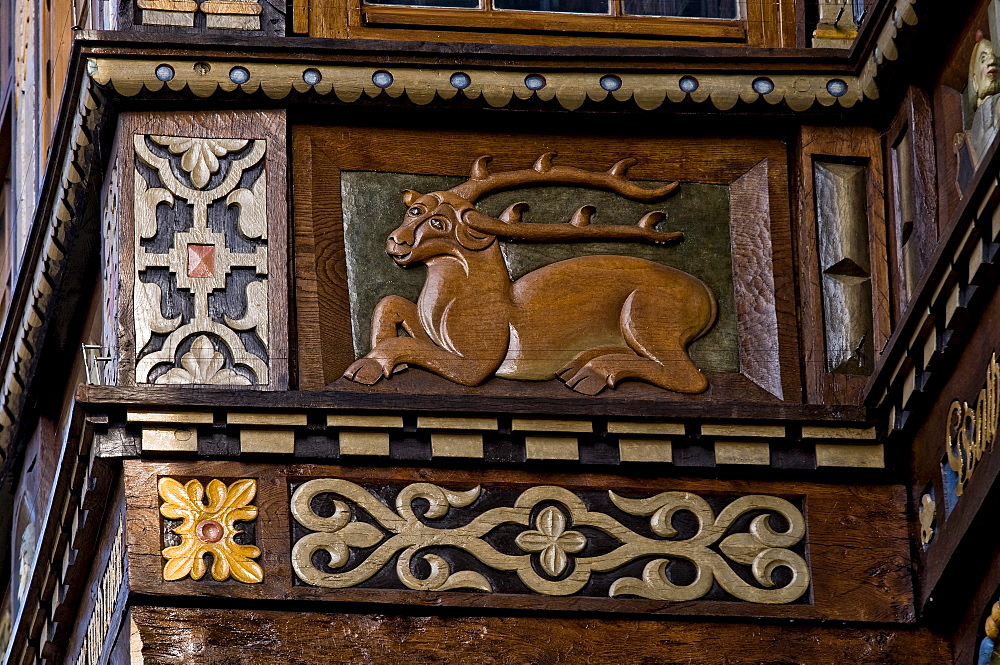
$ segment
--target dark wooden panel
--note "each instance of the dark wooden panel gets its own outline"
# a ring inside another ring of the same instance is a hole
[[[152,595],[193,595],[223,597],[327,600],[442,605],[696,615],[760,616],[888,622],[912,622],[913,616],[903,489],[899,486],[837,486],[803,483],[697,480],[656,480],[592,474],[529,473],[509,471],[421,470],[392,468],[254,465],[225,462],[165,463],[126,461],[129,560],[132,591]],[[339,477],[374,488],[428,481],[453,490],[467,490],[478,485],[524,489],[540,485],[553,485],[575,491],[613,491],[634,497],[652,496],[662,491],[687,491],[703,496],[775,495],[800,503],[806,516],[806,545],[811,571],[811,596],[789,605],[768,605],[719,600],[667,602],[645,600],[476,593],[467,591],[433,592],[365,588],[327,589],[294,584],[289,552],[292,538],[289,511],[290,484],[318,477]],[[211,579],[164,582],[162,576],[163,565],[157,478],[163,476],[186,478],[258,479],[256,543],[263,551],[260,562],[264,570],[264,583],[217,582]]]
[[[575,663],[644,663],[716,665],[757,665],[768,663],[787,665],[922,663],[951,663],[946,641],[927,630],[774,624],[548,618],[528,616],[510,617],[487,616],[457,617],[327,614],[295,612],[148,607],[134,607],[132,613],[141,641],[143,662],[147,665],[245,664],[322,662],[329,663],[480,663],[492,665]]]

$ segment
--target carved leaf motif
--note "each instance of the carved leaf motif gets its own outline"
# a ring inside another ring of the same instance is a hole
[[[745,565],[750,565],[756,556],[767,547],[760,542],[760,540],[750,533],[738,533],[729,536],[722,541],[719,546],[720,550],[732,560]]]
[[[263,570],[253,559],[259,557],[262,551],[256,546],[235,543],[235,536],[242,532],[235,528],[235,521],[247,521],[255,519],[258,513],[257,507],[250,504],[256,493],[256,481],[252,479],[240,479],[228,486],[216,479],[211,480],[206,489],[199,480],[191,480],[184,485],[172,478],[161,478],[158,483],[158,491],[163,503],[160,509],[161,514],[169,519],[181,519],[183,524],[171,530],[182,539],[180,545],[164,548],[162,554],[167,560],[163,572],[164,579],[170,581],[189,576],[196,580],[201,579],[207,571],[203,555],[212,554],[212,577],[218,581],[223,581],[231,577],[246,583],[260,583],[263,579]],[[204,501],[206,493],[209,500],[207,506]]]
[[[415,564],[427,547],[464,550],[490,569],[515,573],[530,592],[566,596],[584,591],[593,573],[609,573],[641,558],[650,558],[640,578],[621,576],[613,581],[607,593],[612,597],[628,595],[667,601],[688,601],[703,597],[716,584],[737,599],[758,603],[776,604],[792,602],[808,591],[809,564],[791,549],[805,537],[805,519],[799,509],[783,498],[753,494],[737,498],[716,514],[704,499],[688,492],[665,492],[642,500],[609,495],[617,508],[629,514],[649,517],[653,538],[637,533],[606,512],[591,511],[581,497],[567,489],[553,486],[534,486],[521,493],[510,507],[488,508],[460,527],[431,527],[423,520],[444,517],[453,507],[474,506],[480,489],[456,493],[429,483],[413,483],[398,491],[395,511],[363,487],[344,479],[320,478],[303,483],[293,493],[290,510],[296,522],[311,531],[293,544],[292,563],[296,576],[307,584],[331,588],[354,587],[374,577],[397,555],[395,569],[398,579],[410,589],[436,591],[457,588],[493,589],[487,576],[472,570],[452,571],[449,561],[431,551],[421,557],[431,574],[417,578]],[[374,550],[363,554],[357,549],[376,546],[374,532],[370,544],[352,545],[352,505],[367,513],[384,531]],[[619,544],[613,550],[593,556],[580,555],[588,543],[583,533],[566,530],[569,524],[601,531]],[[512,555],[483,537],[505,523],[525,528],[513,540],[528,555]],[[682,510],[698,517],[697,533],[680,540],[669,524],[672,514]],[[335,502],[335,515],[323,517],[313,511],[312,500],[320,494],[335,494],[345,500]],[[695,567],[694,580],[681,584],[673,583],[669,567],[678,558]],[[765,511],[753,519],[747,533],[730,534],[720,552],[715,547],[740,518],[750,511]],[[322,549],[336,556],[330,568],[345,568],[349,560],[355,563],[348,570],[322,571],[313,566],[313,555]],[[791,580],[778,587],[772,575],[779,567],[791,572]],[[732,563],[749,563],[753,580],[746,580],[732,568]],[[419,517],[410,507],[415,498],[428,500],[428,509]],[[775,530],[768,522],[772,515],[780,515],[781,530]],[[536,553],[543,575],[531,563]],[[541,505],[531,529],[531,515]]]
[[[251,385],[251,381],[234,370],[223,367],[225,361],[223,355],[217,350],[207,336],[201,335],[194,341],[190,350],[182,356],[180,361],[181,367],[172,368],[156,379],[155,384],[161,384]]]
[[[189,137],[150,136],[151,140],[167,148],[172,154],[181,155],[181,168],[188,173],[195,188],[202,189],[207,185],[212,175],[218,171],[220,166],[219,158],[224,157],[230,153],[237,152],[245,148],[249,141],[240,139],[195,138]]]

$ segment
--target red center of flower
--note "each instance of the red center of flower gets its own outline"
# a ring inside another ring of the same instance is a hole
[[[221,540],[224,534],[223,526],[218,522],[210,519],[201,521],[196,528],[196,532],[200,540],[207,543],[215,543]]]

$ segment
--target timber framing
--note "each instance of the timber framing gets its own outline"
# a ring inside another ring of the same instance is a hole
[[[275,78],[252,79],[241,87],[227,78],[231,68],[215,67],[215,74],[201,84],[188,81],[183,67],[173,70],[181,76],[173,86],[158,80],[147,48],[123,47],[104,33],[82,33],[75,43],[71,70],[61,110],[53,153],[27,251],[8,317],[7,334],[0,347],[0,367],[4,367],[0,396],[0,453],[7,455],[16,436],[14,432],[30,384],[36,356],[53,313],[49,312],[67,247],[84,217],[84,192],[100,179],[105,159],[97,140],[100,130],[114,123],[117,95],[134,95],[144,88],[153,93],[168,92],[176,100],[173,89],[194,103],[218,89],[251,93],[261,88],[277,97],[313,87],[302,81],[303,57],[283,66],[273,58],[265,70]],[[623,86],[612,93],[600,86],[601,76],[535,69],[529,71],[548,73],[554,84],[535,93],[526,89],[517,96],[557,100],[563,107],[574,108],[587,98],[611,96],[619,101],[635,99],[641,108],[655,108],[666,102],[711,99],[718,108],[731,108],[740,100],[753,100],[762,96],[752,84],[770,73],[773,91],[762,95],[771,105],[784,101],[790,108],[804,110],[815,106],[814,101],[843,108],[865,98],[876,99],[878,65],[899,55],[894,43],[903,25],[916,25],[915,0],[898,0],[882,25],[869,53],[855,70],[840,64],[816,75],[792,77],[765,69],[753,74],[703,73],[695,90],[685,93],[679,86],[684,73],[637,73],[633,83],[628,75],[617,75]],[[401,83],[394,82],[385,92],[391,96],[406,95],[417,102],[429,103],[435,96],[458,95],[458,89],[446,87],[453,68],[432,70],[403,67],[400,73]],[[372,73],[385,67],[330,65],[335,74],[319,84],[343,99],[382,92],[371,80]],[[483,86],[461,94],[482,97],[489,103],[510,101],[512,95],[498,92],[519,78],[523,86],[524,73],[492,71]],[[845,83],[847,94],[836,97],[830,93],[830,80]],[[340,75],[347,84],[347,93],[331,85]],[[793,64],[787,60],[778,64],[777,72]],[[640,58],[649,58],[648,49],[633,54]],[[704,69],[712,57],[705,57],[699,68]],[[320,40],[288,40],[315,44]],[[209,51],[214,47],[202,43],[201,50]],[[94,85],[104,81],[109,87]]]

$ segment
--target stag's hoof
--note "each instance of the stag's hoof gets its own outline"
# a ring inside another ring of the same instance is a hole
[[[579,393],[592,396],[596,395],[606,388],[612,385],[607,375],[601,373],[589,366],[585,366],[569,378],[564,379],[566,386]]]
[[[349,380],[366,385],[373,385],[385,376],[382,365],[376,360],[371,358],[361,358],[348,367],[343,376]]]

